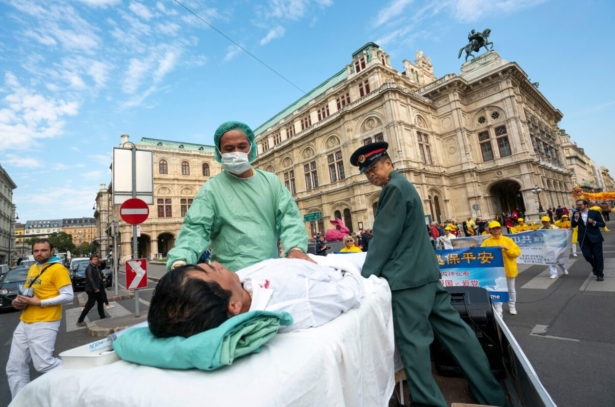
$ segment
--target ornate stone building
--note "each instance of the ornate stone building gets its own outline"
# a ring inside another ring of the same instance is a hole
[[[584,149],[578,146],[576,142],[572,142],[571,136],[561,129],[562,148],[568,169],[571,173],[571,181],[573,185],[579,185],[585,192],[593,192],[600,189],[599,179],[596,179],[596,171],[595,166],[589,156],[586,154]]]
[[[3,167],[0,165],[0,264],[6,264],[10,258],[9,253],[12,249],[13,237],[13,231],[15,220],[15,206],[12,201],[13,197],[13,190],[17,188],[17,186]],[[11,263],[15,263],[15,259],[11,258]]]
[[[439,79],[434,78],[431,61],[418,50],[414,64],[404,59],[404,72],[398,72],[390,64],[389,56],[377,44],[369,43],[353,53],[351,63],[316,88],[256,129],[258,148],[257,167],[277,174],[291,191],[302,213],[321,212],[323,216],[317,229],[330,228],[329,221],[336,217],[341,217],[352,231],[371,228],[380,189],[370,185],[348,161],[352,152],[361,145],[380,140],[389,142],[389,153],[397,170],[414,184],[422,198],[427,221],[474,216],[490,217],[519,208],[533,219],[538,218],[538,202],[531,190],[536,186],[542,188],[541,200],[544,207],[570,204],[570,174],[564,165],[558,123],[563,116],[530,81],[518,64],[505,61],[493,50],[462,65],[460,74],[448,74]],[[314,233],[315,223],[306,223],[307,232]]]
[[[175,239],[183,222],[184,217],[196,194],[204,183],[212,177],[220,173],[222,167],[215,160],[213,146],[147,138],[135,143],[138,149],[153,151],[154,197],[154,205],[150,206],[149,218],[140,227],[140,237],[138,238],[139,256],[151,259],[166,257],[166,253],[174,246]],[[119,217],[119,206],[112,206],[112,211],[108,216],[101,213],[97,220],[112,222],[114,220],[119,220],[119,243],[120,261],[129,260],[132,252],[132,226],[125,223]],[[104,199],[109,202],[112,185],[105,191],[101,190],[97,196],[101,208],[107,208],[103,204]],[[122,136],[122,144],[129,142],[129,136]],[[109,239],[108,245],[112,245],[112,239]]]
[[[66,233],[72,236],[72,241],[75,246],[79,247],[84,243],[91,244],[100,237],[100,231],[97,226],[95,218],[83,217],[81,218],[68,218],[62,219],[61,231]],[[99,251],[91,246],[90,250]]]

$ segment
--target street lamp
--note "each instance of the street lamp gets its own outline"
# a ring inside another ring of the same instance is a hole
[[[536,185],[532,190],[533,193],[537,195],[538,202],[539,208],[538,207],[539,213],[544,212],[541,202],[540,198],[540,194],[542,191],[542,189]]]

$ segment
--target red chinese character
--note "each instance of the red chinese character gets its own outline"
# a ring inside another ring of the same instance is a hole
[[[468,280],[462,280],[462,286],[467,287],[470,285],[470,281]]]
[[[477,280],[471,280],[471,286],[474,287],[478,287],[479,285],[479,281]]]

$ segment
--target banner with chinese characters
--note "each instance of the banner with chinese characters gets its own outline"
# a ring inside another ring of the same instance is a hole
[[[566,262],[570,256],[571,250],[571,231],[568,229],[552,229],[548,230],[540,229],[537,230],[505,235],[514,241],[521,248],[521,255],[516,259],[518,264],[530,264],[547,265]],[[450,240],[455,249],[468,248],[474,246],[480,246],[483,240],[490,236],[482,236],[452,239]]]
[[[501,249],[494,247],[479,248],[468,248],[448,250],[437,250],[436,255],[440,266],[441,278],[441,282],[444,287],[457,287],[461,286],[474,287],[481,287],[487,289],[490,293],[492,302],[508,302],[508,288],[506,280],[502,256]]]

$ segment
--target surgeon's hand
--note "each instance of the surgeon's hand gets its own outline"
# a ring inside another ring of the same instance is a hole
[[[317,263],[313,260],[305,253],[300,249],[291,249],[288,254],[288,258],[305,260],[316,264]]]

